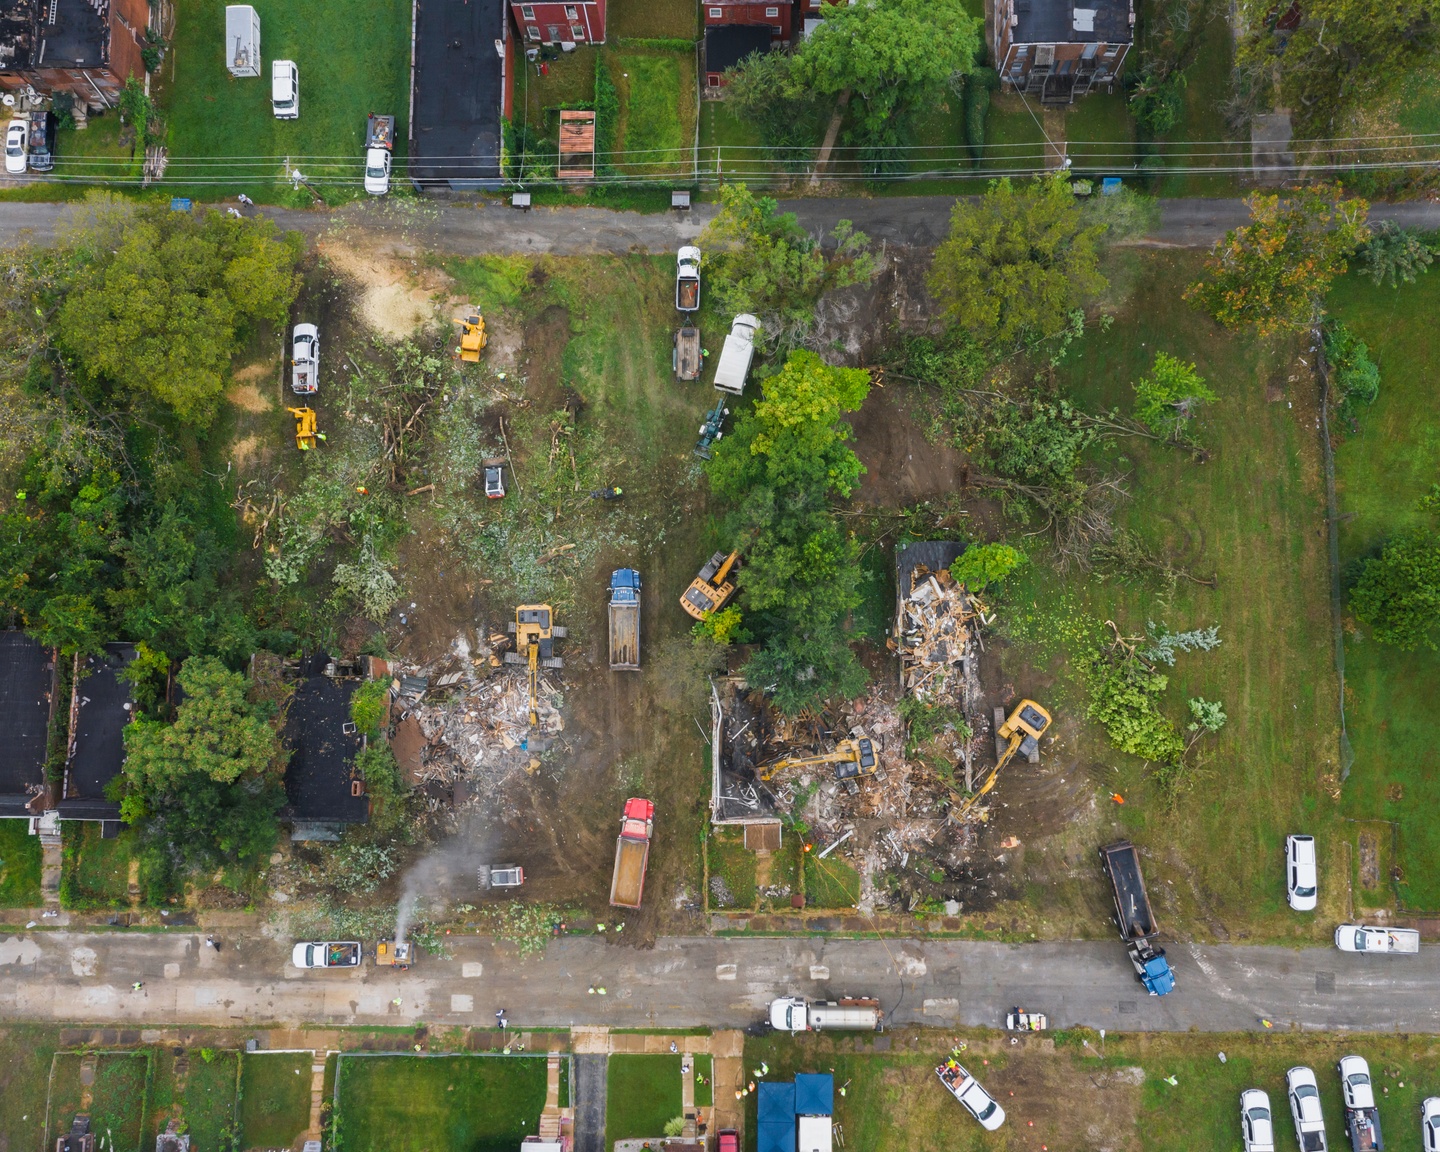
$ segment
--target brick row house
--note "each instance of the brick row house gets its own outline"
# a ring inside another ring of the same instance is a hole
[[[0,90],[15,91],[31,86],[44,96],[66,91],[86,105],[99,111],[115,104],[129,76],[144,77],[142,50],[151,12],[147,0],[0,0]]]
[[[1133,0],[995,0],[992,46],[1000,78],[1007,89],[1035,96],[1044,104],[1070,104],[1099,85],[1109,90],[1116,80],[1134,38],[1135,13]]]
[[[552,45],[603,44],[606,39],[606,0],[577,0],[573,3],[551,2],[524,3],[519,0],[512,0],[510,8],[520,38],[525,45]]]

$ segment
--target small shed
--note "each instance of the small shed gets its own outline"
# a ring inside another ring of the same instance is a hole
[[[227,5],[225,10],[226,20],[226,65],[231,75],[237,77],[259,77],[261,73],[261,35],[259,15],[252,5]]]
[[[595,172],[595,131],[596,117],[594,111],[572,110],[561,110],[560,115],[558,176],[561,180],[576,179],[593,179]]]

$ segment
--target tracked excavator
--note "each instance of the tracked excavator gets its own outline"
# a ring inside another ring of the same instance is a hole
[[[967,797],[952,791],[951,817],[958,822],[964,820],[979,802],[995,785],[1001,771],[1017,753],[1023,753],[1028,757],[1038,758],[1039,739],[1051,724],[1052,718],[1046,709],[1033,700],[1023,699],[996,730],[997,746],[1004,740],[1005,745],[997,758],[997,762],[977,789]]]
[[[843,780],[875,775],[878,761],[870,738],[866,737],[840,740],[833,752],[807,757],[786,757],[761,767],[758,774],[762,781],[768,781],[784,769],[824,764],[835,764],[835,779]]]
[[[516,619],[508,624],[508,629],[515,637],[516,651],[504,653],[505,663],[527,665],[529,723],[533,726],[538,723],[538,680],[540,667],[557,669],[563,667],[563,660],[553,653],[553,640],[566,638],[567,629],[553,624],[553,610],[549,604],[517,605]]]

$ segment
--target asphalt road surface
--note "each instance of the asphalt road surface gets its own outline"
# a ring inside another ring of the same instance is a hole
[[[665,253],[694,240],[716,211],[715,205],[698,205],[690,213],[642,214],[595,208],[538,208],[524,213],[490,202],[397,201],[356,203],[336,210],[298,211],[274,208],[246,209],[314,237],[341,225],[354,224],[384,236],[400,251],[431,250],[462,254],[530,254]],[[908,197],[808,199],[781,202],[783,209],[796,212],[802,225],[812,231],[826,231],[845,218],[876,241],[931,248],[945,236],[954,196]],[[1243,202],[1237,199],[1169,199],[1160,201],[1160,223],[1144,242],[1162,246],[1207,246],[1249,218]],[[0,245],[26,238],[49,244],[72,207],[65,204],[0,202]],[[1371,218],[1428,230],[1440,229],[1440,203],[1372,204]]]
[[[878,995],[890,1025],[999,1025],[1012,1005],[1048,1013],[1055,1027],[1087,1026],[1115,1030],[1256,1030],[1266,1018],[1279,1028],[1440,1033],[1440,946],[1411,957],[1359,957],[1328,949],[1179,945],[1169,949],[1179,985],[1164,998],[1149,997],[1134,978],[1120,942],[1056,942],[1012,946],[984,942],[802,938],[666,938],[644,951],[587,936],[553,940],[542,956],[523,958],[486,938],[454,937],[451,959],[423,956],[408,973],[365,965],[359,970],[302,972],[288,965],[289,944],[259,936],[225,941],[219,954],[189,933],[82,933],[41,931],[0,938],[0,1019],[97,1023],[400,1025],[412,1023],[488,1026],[503,1006],[513,1028],[597,1024],[615,1027],[743,1027],[760,1023],[772,997]]]

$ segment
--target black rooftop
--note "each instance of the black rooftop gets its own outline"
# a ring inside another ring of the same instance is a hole
[[[360,681],[353,679],[337,680],[322,674],[309,676],[299,682],[288,707],[283,735],[286,745],[292,752],[284,777],[288,804],[282,815],[291,820],[363,823],[368,819],[368,799],[364,796],[352,796],[351,771],[362,744],[358,734],[345,734],[344,727],[350,723],[349,703]]]
[[[135,647],[128,643],[106,644],[104,658],[88,657],[82,661],[75,691],[78,707],[72,738],[72,746],[66,772],[65,800],[83,800],[109,806],[104,794],[106,785],[121,772],[125,758],[123,731],[132,716],[130,686],[119,674],[135,657]],[[78,818],[97,818],[89,815]]]
[[[705,72],[722,72],[738,64],[747,57],[756,52],[763,53],[769,51],[772,40],[771,26],[731,25],[707,27],[705,34]]]
[[[50,6],[40,0],[0,0],[0,69],[11,72],[50,67],[100,68],[108,61],[108,22],[85,0],[54,0],[54,19],[50,19]]]
[[[1017,22],[1012,31],[1012,43],[1129,43],[1134,35],[1129,23],[1130,5],[1128,0],[1015,0],[1014,10]]]
[[[18,631],[0,631],[0,814],[29,815],[24,806],[44,787],[48,730],[54,675],[54,653],[34,639]]]
[[[502,61],[494,46],[505,34],[506,0],[419,0],[416,12],[412,98],[413,136],[409,143],[409,169],[412,179],[422,184],[446,184],[457,189],[500,186]]]

